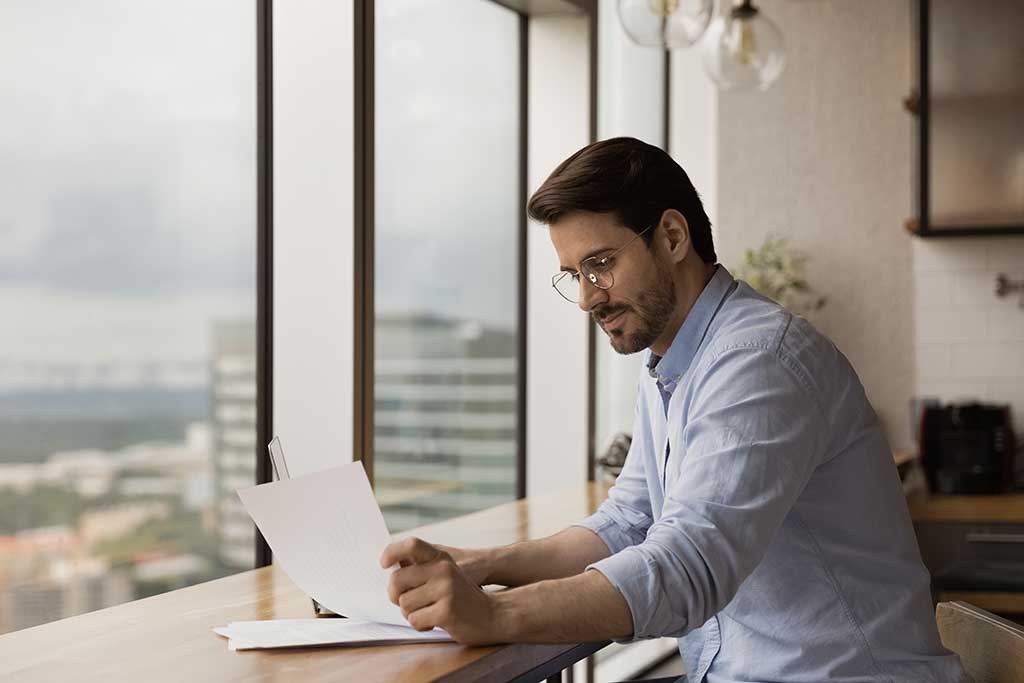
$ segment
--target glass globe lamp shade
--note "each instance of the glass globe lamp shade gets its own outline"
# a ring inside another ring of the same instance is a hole
[[[785,65],[785,53],[782,35],[778,27],[750,2],[746,0],[730,11],[728,15],[716,19],[708,30],[703,49],[703,63],[709,76],[723,90],[741,89],[753,89],[766,90],[781,74]]]
[[[629,37],[638,45],[671,49],[691,46],[703,35],[709,24],[713,13],[713,0],[618,0],[618,12],[621,24]]]

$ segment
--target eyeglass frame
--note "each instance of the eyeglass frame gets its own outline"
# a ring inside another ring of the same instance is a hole
[[[587,263],[593,261],[604,263],[612,259],[645,233],[658,225],[657,221],[636,234],[625,243],[610,253],[603,256],[595,255],[584,259],[580,264],[580,269],[575,271],[563,270],[552,275],[551,280],[552,286],[561,297],[570,303],[578,304],[578,300],[572,300],[558,288],[558,282],[562,281],[565,276],[576,276],[582,292],[582,281]],[[597,275],[592,273],[586,276],[587,280],[594,286],[604,291],[610,290],[615,284],[613,271],[609,269],[608,274],[612,282],[604,288],[596,282]]]

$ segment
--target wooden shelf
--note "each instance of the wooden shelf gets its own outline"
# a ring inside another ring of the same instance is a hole
[[[996,91],[988,92],[979,91],[975,92],[950,92],[938,93],[932,92],[928,102],[932,109],[944,107],[988,107],[1009,108],[1017,112],[1024,103],[1024,92],[1017,90],[1007,90],[1000,92]]]
[[[907,232],[916,237],[929,239],[934,238],[988,237],[999,237],[1024,235],[1024,226],[1010,226],[988,225],[945,227],[941,225],[930,225],[927,231],[922,233],[919,218],[909,218],[904,223],[904,227]]]

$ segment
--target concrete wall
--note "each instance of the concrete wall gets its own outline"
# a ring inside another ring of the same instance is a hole
[[[912,213],[913,122],[900,103],[912,86],[911,10],[909,2],[887,0],[792,2],[785,0],[767,0],[759,5],[781,27],[786,41],[787,67],[780,80],[765,92],[718,93],[716,188],[697,188],[717,199],[715,236],[720,260],[734,270],[745,248],[759,245],[767,234],[783,236],[809,255],[808,280],[829,302],[811,318],[815,325],[832,339],[855,366],[895,448],[910,445],[909,397],[914,393],[914,306],[911,240],[902,224]],[[682,160],[687,152],[676,145],[672,152]],[[685,93],[676,93],[672,101],[686,103]]]
[[[563,300],[551,289],[550,277],[560,266],[546,229],[532,223],[528,227],[527,302],[527,495],[533,495],[585,480],[587,467],[586,400],[587,357],[586,350],[588,317]],[[589,103],[589,42],[586,19],[580,16],[538,16],[529,19],[529,96],[528,185],[531,194],[562,160],[588,143]]]
[[[351,461],[353,400],[351,291],[353,266],[353,53],[351,45],[354,18],[351,4],[321,1],[302,3],[279,3],[274,6],[274,249],[273,430],[281,436],[293,477]]]

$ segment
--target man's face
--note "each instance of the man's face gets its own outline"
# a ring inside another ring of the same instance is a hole
[[[647,348],[662,334],[677,303],[672,270],[642,238],[633,239],[638,234],[620,224],[613,214],[576,211],[550,226],[550,236],[563,270],[578,271],[582,261],[592,256],[603,257],[625,246],[615,255],[611,266],[614,283],[609,289],[601,289],[581,277],[579,306],[593,318],[607,334],[613,349],[622,354],[631,354]]]

